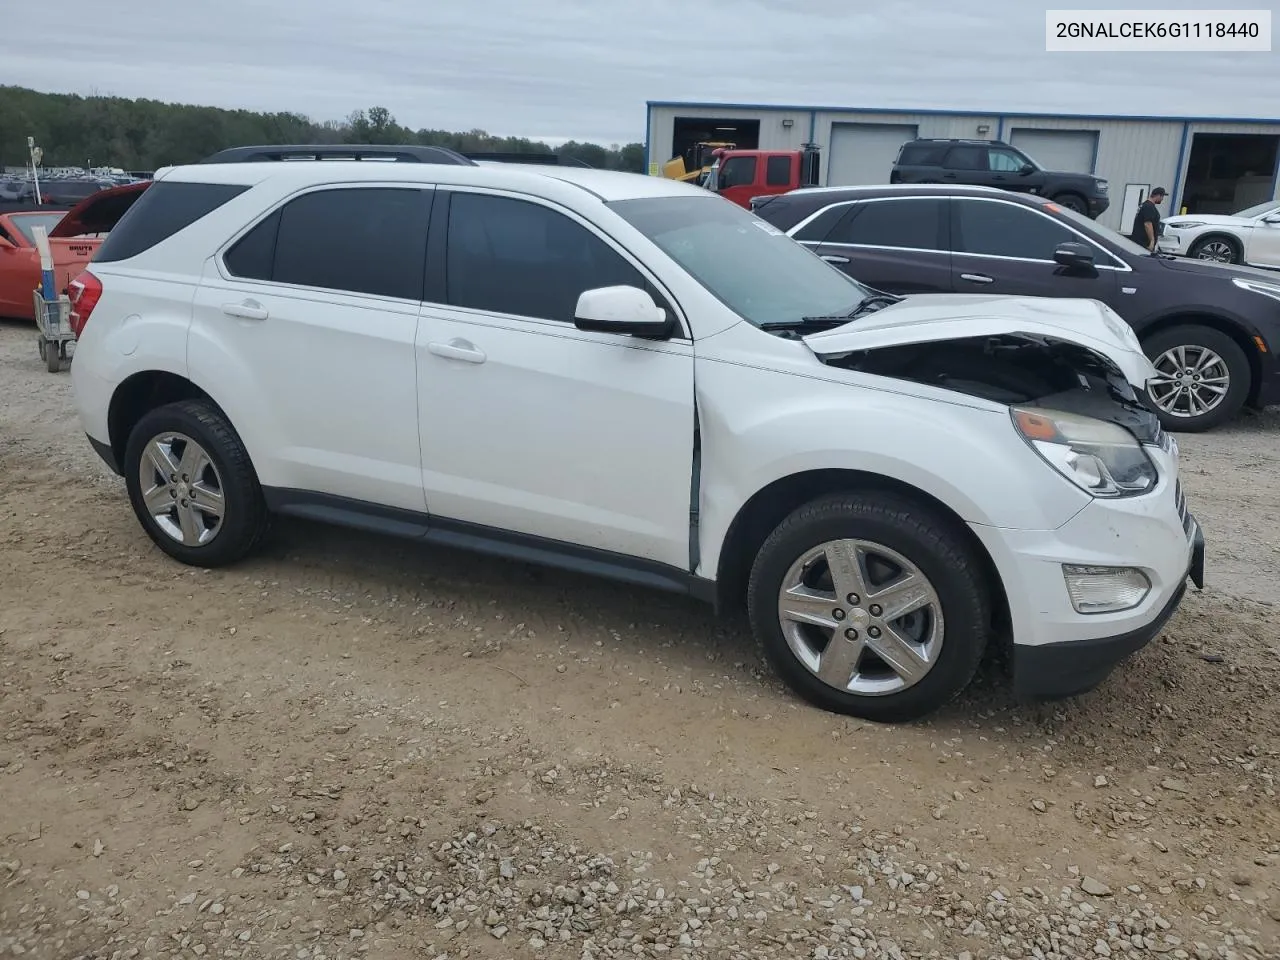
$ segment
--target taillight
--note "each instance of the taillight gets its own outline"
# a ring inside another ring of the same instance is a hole
[[[68,284],[67,292],[70,303],[69,323],[73,333],[78,340],[103,292],[101,281],[93,274],[87,270],[82,272]]]

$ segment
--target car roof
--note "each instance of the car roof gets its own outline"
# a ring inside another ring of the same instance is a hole
[[[1043,202],[1043,198],[1033,195],[1022,194],[995,187],[972,185],[926,184],[881,184],[877,185],[837,186],[801,188],[779,196],[801,200],[808,197],[821,197],[829,203],[833,197],[844,196],[851,198],[889,197],[904,194],[953,196],[1000,196],[1030,203]]]
[[[704,188],[657,176],[575,167],[483,161],[465,165],[402,162],[387,160],[319,160],[310,159],[196,164],[163,168],[155,173],[155,181],[241,184],[248,187],[268,180],[281,180],[296,188],[325,184],[389,182],[508,188],[538,194],[563,190],[567,185],[606,202],[653,197],[712,196]]]

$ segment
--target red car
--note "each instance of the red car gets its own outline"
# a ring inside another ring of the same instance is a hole
[[[40,286],[40,266],[32,228],[40,224],[47,229],[54,260],[55,288],[59,293],[64,292],[69,281],[79,274],[93,257],[103,238],[149,185],[149,180],[100,191],[66,211],[49,210],[19,211],[0,214],[0,317],[10,317],[34,321],[32,292]]]

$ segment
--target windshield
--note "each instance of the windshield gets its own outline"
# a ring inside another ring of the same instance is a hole
[[[1136,243],[1132,239],[1081,214],[1056,204],[1056,213],[1068,220],[1079,230],[1087,235],[1109,242],[1118,247],[1129,256],[1152,256],[1151,251]]]
[[[718,196],[649,198],[610,202],[609,206],[660,248],[715,297],[753,325],[800,321],[803,317],[848,315],[872,292],[822,260],[817,255],[746,210]]]
[[[43,226],[47,232],[52,230],[63,218],[65,214],[61,212],[54,213],[32,213],[11,215],[11,221],[23,235],[30,244],[35,245],[35,238],[32,231],[35,226]]]
[[[1259,217],[1274,210],[1280,210],[1280,205],[1273,199],[1247,208],[1236,212],[1233,216],[1248,218]]]

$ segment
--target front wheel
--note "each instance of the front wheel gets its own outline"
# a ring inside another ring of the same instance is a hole
[[[144,415],[130,433],[124,459],[124,474],[131,503],[144,530],[164,552],[183,563],[203,567],[216,567],[235,562],[253,552],[267,531],[268,516],[261,488],[243,443],[221,412],[207,402],[191,400],[164,405]]]
[[[1165,429],[1184,432],[1201,432],[1215,428],[1235,417],[1246,403],[1251,387],[1252,372],[1246,353],[1230,336],[1213,328],[1196,325],[1186,325],[1159,331],[1144,341],[1143,348],[1157,370],[1157,377],[1150,382],[1147,392]]]
[[[1064,193],[1053,197],[1052,200],[1062,206],[1077,213],[1088,215],[1088,209],[1086,201],[1077,195],[1068,193]]]
[[[848,493],[817,500],[795,510],[769,535],[754,562],[748,589],[748,611],[754,633],[771,665],[797,694],[827,710],[882,722],[910,721],[935,711],[965,688],[974,676],[987,642],[990,625],[988,591],[980,560],[959,529],[925,505],[893,496]]]
[[[1198,241],[1188,250],[1188,257],[1196,259],[1229,264],[1238,264],[1242,262],[1242,255],[1238,244],[1228,238],[1220,236],[1211,236]]]

